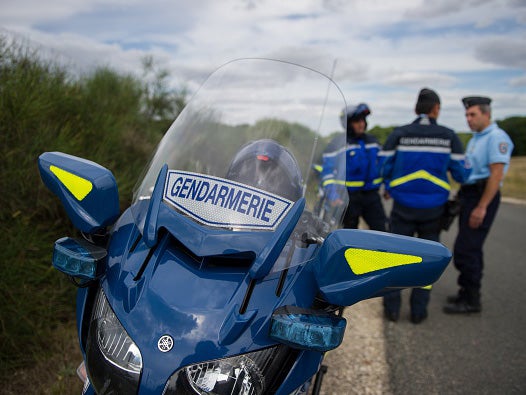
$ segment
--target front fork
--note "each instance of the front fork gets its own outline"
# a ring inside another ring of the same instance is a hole
[[[321,366],[316,375],[312,392],[312,395],[319,395],[321,388],[324,375],[327,373],[328,369],[329,368],[325,365],[321,365]]]

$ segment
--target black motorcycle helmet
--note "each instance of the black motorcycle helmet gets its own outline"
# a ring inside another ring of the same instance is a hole
[[[350,120],[354,120],[363,119],[365,122],[365,129],[367,129],[367,122],[366,117],[371,114],[371,110],[366,103],[361,103],[357,105],[349,105],[343,109],[340,115],[340,121],[344,129],[349,133],[353,133],[353,130],[347,130],[348,123]]]
[[[226,178],[276,194],[292,201],[297,201],[302,195],[302,176],[297,162],[292,154],[284,147],[275,141],[270,139],[262,139],[250,142],[242,147],[235,156],[227,172]]]

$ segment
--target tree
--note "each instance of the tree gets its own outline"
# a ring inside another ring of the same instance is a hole
[[[526,117],[522,117],[516,116],[517,117],[512,117],[496,122],[500,127],[508,133],[514,144],[514,150],[512,154],[514,156],[522,156],[526,155]]]
[[[381,127],[376,125],[371,129],[367,132],[373,135],[378,139],[381,144],[384,144],[386,140],[388,135],[393,131],[394,127],[395,126],[385,127]]]
[[[148,119],[159,121],[165,120],[171,122],[178,116],[186,104],[187,91],[186,87],[178,88],[171,88],[169,82],[170,72],[164,68],[160,68],[154,60],[152,56],[146,56],[142,59],[143,73],[143,110]]]

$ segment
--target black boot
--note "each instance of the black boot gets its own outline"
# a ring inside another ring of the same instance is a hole
[[[390,311],[386,309],[384,309],[384,315],[386,318],[388,320],[392,322],[397,322],[399,319],[399,312],[397,311]]]
[[[465,300],[466,296],[466,292],[465,292],[464,288],[460,288],[457,294],[455,295],[451,295],[447,296],[446,301],[449,304],[459,303]]]
[[[401,290],[397,290],[388,293],[383,297],[384,315],[389,321],[393,322],[397,322],[399,319],[399,315],[401,303]]]
[[[448,302],[452,300],[454,301],[447,304],[443,307],[444,313],[449,314],[464,314],[477,313],[481,312],[480,295],[479,290],[462,289],[457,297],[453,300],[448,297]]]
[[[413,288],[411,292],[410,302],[411,310],[411,322],[414,324],[419,324],[425,320],[428,316],[427,309],[430,299],[430,295],[431,291],[429,289],[421,288]]]
[[[411,322],[414,324],[419,324],[425,320],[426,320],[428,315],[426,310],[426,312],[419,314],[415,313],[411,313]]]

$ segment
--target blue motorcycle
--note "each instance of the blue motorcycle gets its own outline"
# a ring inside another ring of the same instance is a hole
[[[44,184],[60,198],[72,223],[85,238],[63,237],[55,242],[52,265],[72,278],[79,287],[77,298],[77,330],[83,360],[78,370],[84,384],[83,394],[297,394],[318,392],[320,374],[324,353],[341,345],[347,321],[340,315],[343,307],[383,294],[393,288],[420,287],[437,281],[452,257],[443,244],[379,232],[340,229],[342,210],[315,216],[318,195],[312,167],[320,138],[339,130],[337,115],[346,103],[340,90],[326,75],[291,63],[260,59],[242,59],[226,64],[211,74],[164,136],[135,189],[132,205],[120,214],[117,184],[111,172],[98,164],[63,153],[49,152],[40,155],[39,167]]]

